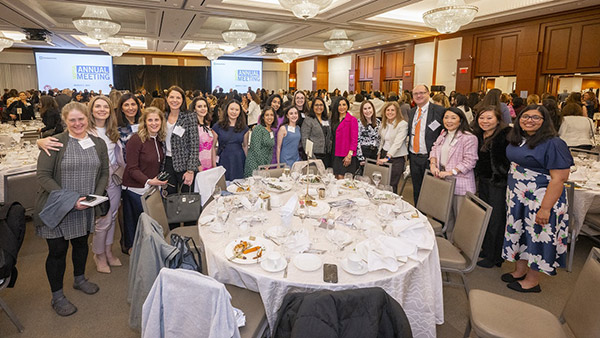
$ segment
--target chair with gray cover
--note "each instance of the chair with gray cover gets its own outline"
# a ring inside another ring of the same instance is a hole
[[[437,236],[445,233],[451,212],[454,195],[456,181],[454,177],[448,177],[444,179],[436,178],[429,170],[425,170],[418,201],[416,208],[421,212],[426,215],[434,230]]]
[[[169,227],[168,221],[160,190],[159,188],[153,187],[142,195],[141,199],[143,211],[145,213],[157,222],[162,226],[164,232],[168,231]]]
[[[275,178],[279,178],[283,173],[286,168],[288,168],[287,164],[285,163],[275,163],[277,164],[272,164],[262,165],[258,167],[258,170],[266,170],[269,177]]]
[[[371,158],[366,158],[363,172],[363,176],[371,179],[372,181],[372,176],[373,172],[378,171],[382,174],[380,185],[389,185],[391,180],[392,164],[390,163],[385,163],[381,165],[378,165],[376,160],[370,159]]]

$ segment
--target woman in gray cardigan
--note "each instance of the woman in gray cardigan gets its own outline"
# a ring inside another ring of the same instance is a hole
[[[54,136],[65,146],[56,151],[50,151],[50,155],[43,151],[39,154],[37,168],[37,179],[41,187],[38,193],[34,218],[36,233],[47,241],[49,252],[46,262],[46,271],[52,293],[51,307],[61,316],[69,316],[78,310],[63,294],[63,279],[66,266],[66,256],[69,244],[71,241],[74,273],[74,288],[88,294],[95,294],[99,289],[97,285],[88,281],[84,276],[88,250],[88,234],[93,231],[95,210],[80,203],[90,194],[103,195],[108,183],[109,171],[109,162],[106,144],[102,139],[88,134],[89,115],[86,106],[76,101],[63,106],[62,117],[67,126],[67,131]],[[74,205],[57,224],[46,225],[39,215],[47,203],[55,205],[57,210],[66,203]],[[62,196],[59,200],[53,196]]]
[[[306,148],[306,140],[311,140],[313,143],[313,152],[316,158],[322,160],[326,168],[331,167],[331,150],[332,142],[331,129],[327,114],[325,101],[321,97],[316,97],[313,101],[304,121],[302,129],[302,144],[305,150]]]

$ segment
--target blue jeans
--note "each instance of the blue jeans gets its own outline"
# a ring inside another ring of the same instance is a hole
[[[142,196],[135,193],[129,190],[122,190],[122,199],[124,226],[124,236],[125,238],[124,245],[126,249],[132,248],[135,236],[138,221],[139,217],[143,211],[141,200]]]

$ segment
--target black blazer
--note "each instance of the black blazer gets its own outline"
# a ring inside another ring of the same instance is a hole
[[[427,152],[428,154],[430,152],[434,142],[435,142],[440,134],[443,127],[443,116],[445,111],[444,107],[431,103],[429,103],[427,115],[427,120],[425,126],[425,137]],[[412,147],[412,136],[414,135],[413,122],[418,107],[416,106],[409,111],[409,122],[408,120],[409,128],[409,152]],[[428,127],[435,120],[440,124],[436,130],[432,130]]]

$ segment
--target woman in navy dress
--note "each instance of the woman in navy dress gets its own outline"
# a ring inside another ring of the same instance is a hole
[[[249,128],[247,127],[245,117],[241,115],[242,108],[240,102],[232,99],[225,107],[225,112],[218,123],[214,125],[213,130],[216,134],[216,142],[218,142],[218,149],[217,154],[218,160],[218,165],[223,166],[226,170],[225,176],[227,181],[232,181],[235,179],[240,179],[244,177],[244,169],[248,146]]]
[[[508,135],[509,145],[506,151],[507,157],[511,162],[508,176],[506,229],[502,256],[506,261],[517,262],[515,271],[502,275],[502,280],[508,283],[508,287],[519,292],[540,292],[539,279],[539,272],[554,276],[557,268],[566,266],[566,257],[568,230],[568,220],[566,194],[563,184],[568,180],[570,167],[574,162],[565,142],[558,137],[553,125],[550,114],[544,106],[529,105],[518,114],[514,128]]]

